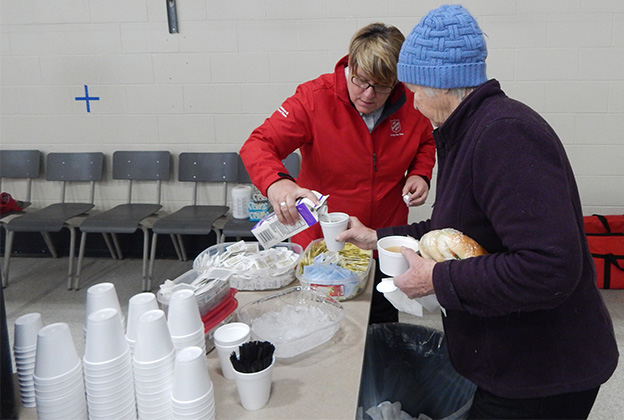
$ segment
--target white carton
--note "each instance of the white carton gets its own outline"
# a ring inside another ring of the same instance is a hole
[[[330,196],[324,196],[314,190],[313,192],[317,195],[319,202],[316,206],[309,199],[305,198],[297,200],[296,207],[300,216],[299,220],[293,225],[285,225],[279,222],[277,215],[273,212],[264,217],[252,228],[252,232],[264,249],[267,249],[314,225],[318,222],[320,215],[327,213],[326,199]]]

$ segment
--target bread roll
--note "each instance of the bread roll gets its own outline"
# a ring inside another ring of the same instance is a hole
[[[460,260],[481,255],[487,254],[486,250],[474,240],[461,232],[452,228],[445,228],[431,231],[421,237],[420,242],[419,249],[421,256],[440,262],[448,260],[456,259]]]

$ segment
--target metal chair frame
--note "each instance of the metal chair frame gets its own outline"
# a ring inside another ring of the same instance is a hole
[[[26,213],[9,221],[4,225],[7,232],[5,251],[5,263],[3,269],[3,286],[7,287],[9,280],[9,270],[13,241],[15,232],[40,232],[43,236],[46,243],[53,257],[57,258],[58,256],[49,233],[61,231],[64,227],[68,229],[70,233],[69,262],[68,275],[68,289],[72,289],[76,233],[75,228],[69,221],[73,218],[85,214],[94,207],[94,199],[95,183],[102,179],[103,174],[104,154],[99,152],[85,152],[83,153],[49,153],[46,157],[46,181],[52,181],[61,182],[61,194],[60,201],[38,210]],[[89,202],[66,202],[67,189],[70,183],[89,183]]]
[[[218,240],[220,233],[214,225],[215,221],[230,211],[227,205],[227,183],[235,182],[238,176],[238,154],[234,152],[186,152],[180,154],[178,160],[178,181],[183,182],[192,182],[193,184],[191,204],[183,207],[175,212],[156,221],[152,227],[152,240],[148,280],[151,284],[156,254],[157,240],[159,234],[166,234],[170,236],[179,260],[184,261],[188,260],[182,237],[184,235],[206,235],[214,231]],[[199,205],[197,195],[199,185],[208,183],[222,183],[223,187],[222,205]]]
[[[113,259],[124,259],[117,235],[122,233],[131,234],[140,229],[143,233],[143,252],[142,285],[144,291],[149,290],[149,282],[147,272],[149,249],[149,230],[144,221],[151,216],[155,215],[162,207],[161,200],[161,192],[162,182],[170,179],[171,161],[171,155],[169,151],[116,151],[113,155],[113,168],[112,175],[114,180],[126,180],[128,185],[127,201],[108,210],[85,219],[80,226],[81,237],[78,261],[73,285],[74,289],[79,290],[82,266],[88,233],[101,233]],[[133,189],[135,181],[154,181],[156,185],[156,201],[149,203],[133,203]]]

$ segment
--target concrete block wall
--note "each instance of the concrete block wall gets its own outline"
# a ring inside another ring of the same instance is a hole
[[[110,158],[115,150],[170,150],[174,156],[183,151],[237,151],[250,133],[293,92],[297,84],[332,70],[336,61],[345,54],[352,34],[360,27],[377,20],[398,26],[406,36],[426,12],[440,5],[442,1],[372,0],[351,1],[341,0],[177,0],[179,34],[168,33],[165,0],[8,0],[0,2],[0,147],[7,149],[35,148],[44,152],[101,150],[107,154],[110,173]],[[470,0],[462,2],[477,18],[489,42],[488,76],[499,79],[506,93],[539,111],[556,129],[564,143],[576,173],[585,213],[624,214],[624,2],[618,0]],[[126,199],[123,183],[111,181],[109,172],[96,191],[96,205],[105,209]],[[162,189],[166,211],[188,203],[192,194],[189,186],[178,184],[174,173]],[[33,186],[33,198],[40,206],[58,200],[60,192],[41,178]],[[200,200],[211,204],[223,201],[222,185],[203,188]],[[411,210],[414,221],[429,216],[434,193],[424,206]],[[89,95],[101,98],[90,102],[90,113],[85,102],[74,99],[85,95],[84,85],[88,85]],[[20,186],[4,181],[2,190],[19,192]],[[81,192],[69,193],[76,200]],[[154,196],[145,192],[145,200]]]

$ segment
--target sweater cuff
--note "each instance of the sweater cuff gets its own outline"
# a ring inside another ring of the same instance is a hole
[[[386,236],[390,236],[394,234],[393,229],[392,227],[382,227],[384,228],[380,228],[376,229],[377,236],[378,240]]]
[[[424,179],[430,189],[431,186],[430,184],[430,180],[427,176],[423,175],[417,175]]]
[[[294,178],[290,174],[283,172],[278,172],[278,175],[280,179],[288,179],[294,182],[296,182]]]
[[[462,310],[462,304],[458,295],[456,292],[450,279],[450,268],[453,261],[445,261],[447,262],[436,263],[433,269],[432,278],[436,296],[441,306],[448,310]]]

